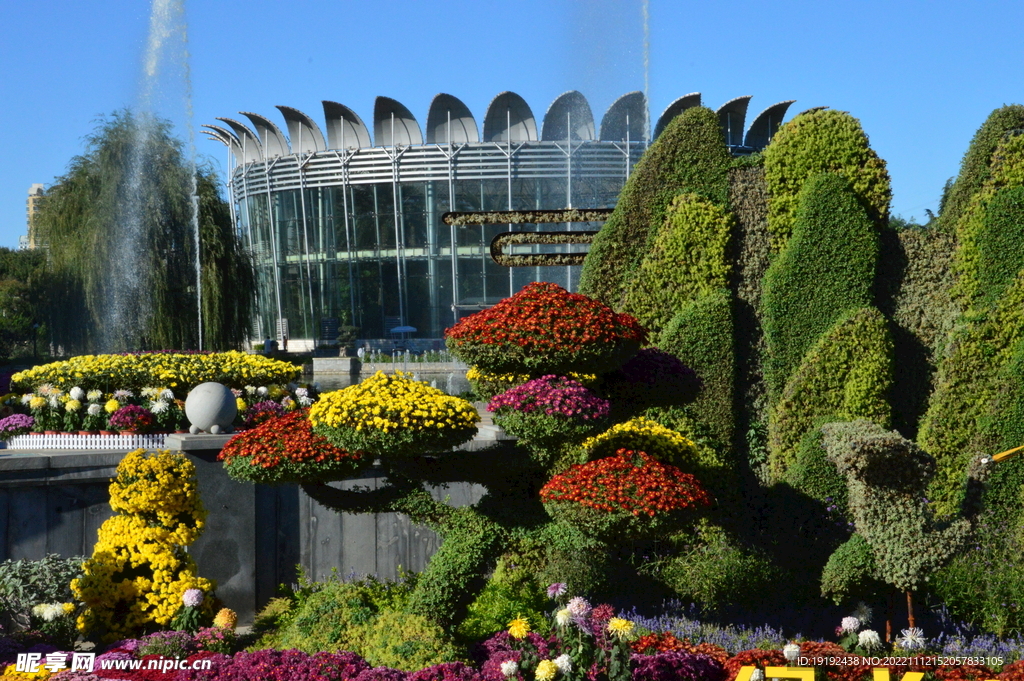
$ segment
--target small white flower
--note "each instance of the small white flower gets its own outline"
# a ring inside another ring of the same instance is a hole
[[[555,621],[558,626],[567,626],[571,622],[572,618],[572,613],[566,608],[558,610],[555,614]]]
[[[185,591],[182,597],[183,604],[188,607],[197,607],[204,601],[204,594],[202,590],[195,588],[190,588]]]
[[[860,628],[861,624],[860,620],[856,617],[850,616],[848,617],[844,617],[841,621],[841,628],[844,633],[851,633],[855,632]]]
[[[870,650],[881,647],[881,642],[879,634],[873,630],[865,629],[858,634],[858,645],[866,650]]]
[[[150,411],[154,414],[159,414],[165,412],[168,408],[168,403],[162,400],[157,400],[157,401],[150,403]]]
[[[299,396],[297,400],[298,404],[302,407],[307,407],[312,406],[313,400],[307,396]]]
[[[800,655],[800,646],[794,643],[790,643],[783,647],[783,654],[787,661],[792,664],[796,662]]]
[[[269,392],[268,388],[265,386],[261,386],[257,388],[257,394],[261,396],[266,396]]]
[[[87,396],[86,395],[88,401],[93,402],[99,401],[102,397],[102,391],[95,389],[88,391]]]
[[[760,669],[755,668],[749,677],[751,681],[765,681],[764,671]]]
[[[31,400],[36,396],[32,393],[27,393],[21,396],[21,401],[22,405],[28,405]]]
[[[300,398],[308,396],[308,391],[305,387],[296,388],[294,392],[296,396]]]
[[[584,617],[589,614],[591,610],[591,606],[585,598],[578,596],[569,600],[567,607],[570,614],[575,617]]]
[[[256,387],[251,385],[246,385],[244,388],[245,393],[250,396],[256,394]]]
[[[166,388],[159,392],[159,398],[168,402],[174,400],[174,394],[172,390]]]
[[[103,405],[96,403],[90,403],[87,408],[87,413],[91,416],[99,416],[103,411]]]
[[[120,389],[113,392],[113,398],[121,402],[125,401],[135,396],[132,391],[125,389]]]
[[[507,678],[514,676],[518,671],[518,662],[514,660],[508,660],[501,663],[500,668],[503,675]]]
[[[70,390],[69,394],[72,399],[80,401],[85,397],[85,393],[81,387],[75,386]]]
[[[915,627],[913,628],[901,630],[902,636],[895,641],[901,648],[908,650],[913,650],[925,648],[926,640],[922,629]]]
[[[51,408],[56,409],[60,408],[61,405],[60,400],[60,393],[59,392],[55,393],[51,393],[48,399],[49,405]]]
[[[563,654],[553,659],[553,661],[563,675],[567,675],[571,673],[573,668],[571,657],[567,654]]]
[[[40,604],[33,607],[32,612],[33,615],[47,622],[51,622],[58,617],[64,614],[64,611],[62,605],[58,603],[54,603],[50,604]]]
[[[858,603],[858,604],[852,615],[858,619],[862,626],[867,624],[871,621],[872,615],[872,609],[862,601]]]
[[[141,396],[150,399],[156,397],[158,389],[154,387],[145,387],[140,390]]]

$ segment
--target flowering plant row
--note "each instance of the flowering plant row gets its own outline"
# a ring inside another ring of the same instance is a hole
[[[66,392],[77,386],[85,390],[98,390],[108,393],[121,388],[137,393],[146,386],[166,386],[179,398],[184,398],[191,389],[204,382],[219,382],[234,388],[242,388],[247,385],[284,384],[298,379],[302,370],[290,364],[265,357],[234,351],[220,353],[198,354],[168,353],[143,353],[127,355],[86,355],[35,367],[12,376],[12,390],[22,393],[31,392],[44,383]]]
[[[478,367],[474,366],[469,368],[466,377],[472,387],[474,392],[480,399],[488,401],[495,396],[505,392],[510,389],[528,382],[534,376],[522,373],[493,373],[482,370]],[[591,388],[597,383],[598,377],[594,374],[586,374],[575,372],[570,372],[567,377],[577,381],[586,387]]]
[[[484,371],[494,373],[551,373],[564,375],[571,372],[604,373],[613,370],[634,354],[646,340],[646,333],[633,316],[617,313],[602,303],[582,295],[570,293],[555,284],[542,282],[529,284],[516,294],[487,309],[465,318],[446,331],[446,345],[458,358]]]
[[[695,462],[698,454],[696,446],[693,442],[681,434],[645,417],[639,417],[614,425],[604,432],[585,441],[582,446],[590,460],[594,460],[613,456],[621,449],[629,449],[643,451],[659,461],[676,465],[691,464]]]
[[[325,394],[311,408],[309,417],[315,431],[342,449],[367,452],[375,456],[406,456],[429,452],[446,451],[472,438],[476,433],[479,416],[471,404],[421,382],[402,372],[391,375],[378,371],[374,376],[348,388]]]
[[[312,425],[308,418],[308,410],[303,409],[271,418],[251,430],[235,435],[224,447],[217,459],[223,461],[229,475],[237,480],[268,484],[281,484],[317,480],[331,480],[352,476],[372,460],[358,452],[350,452],[335,446],[322,436],[313,432]]]

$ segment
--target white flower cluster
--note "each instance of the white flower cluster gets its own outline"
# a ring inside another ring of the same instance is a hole
[[[507,678],[515,676],[518,671],[518,663],[514,660],[507,660],[501,663],[500,668],[503,675]]]
[[[882,647],[881,640],[879,634],[872,630],[866,629],[858,633],[858,645],[866,650],[871,650]]]
[[[916,650],[923,649],[927,642],[922,629],[914,627],[909,629],[905,629],[901,631],[902,636],[896,639],[896,644],[900,647],[906,650]]]
[[[64,606],[59,603],[50,603],[48,604],[41,604],[37,605],[32,608],[32,614],[46,622],[50,622],[59,617],[65,614]]]

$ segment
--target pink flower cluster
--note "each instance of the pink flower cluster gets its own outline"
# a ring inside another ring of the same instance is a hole
[[[586,388],[579,382],[569,378],[555,375],[546,375],[511,389],[506,392],[491,399],[487,408],[489,412],[499,412],[503,410],[515,410],[523,413],[540,412],[551,415],[574,417],[584,420],[594,420],[608,417],[611,407],[610,402],[599,397]]]

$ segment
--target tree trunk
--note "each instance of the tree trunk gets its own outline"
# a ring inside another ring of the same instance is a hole
[[[915,628],[915,619],[914,615],[913,606],[912,591],[908,590],[906,592],[906,597],[908,616],[908,622],[910,628]]]

